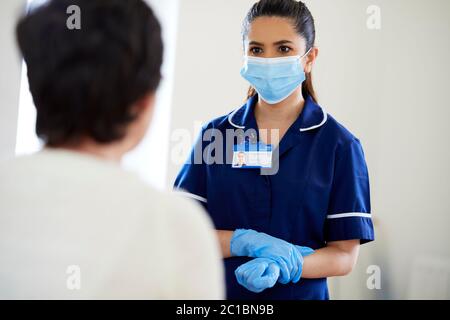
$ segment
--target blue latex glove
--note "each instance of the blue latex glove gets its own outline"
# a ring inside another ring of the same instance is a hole
[[[276,283],[279,277],[280,273],[280,269],[278,265],[274,260],[266,258],[256,258],[238,267],[235,271],[235,275],[238,283],[250,291],[257,293],[259,293],[268,288],[273,287]]]
[[[230,244],[230,251],[233,256],[246,256],[256,258],[268,258],[274,260],[278,265],[280,269],[280,276],[278,281],[283,284],[287,284],[291,281],[295,283],[299,281],[301,276],[303,260],[302,256],[297,248],[292,244],[264,233],[257,232],[253,230],[237,229],[233,235]]]
[[[235,270],[235,275],[238,283],[246,288],[250,291],[257,293],[259,293],[266,289],[273,287],[279,279],[280,272],[280,268],[274,260],[266,258],[256,258],[242,265]],[[308,247],[295,246],[300,252],[303,257],[314,253],[314,250]]]
[[[308,247],[300,246],[296,245],[295,247],[299,250],[301,255],[303,256],[301,257],[305,257],[310,255],[314,253],[315,252],[312,248]]]

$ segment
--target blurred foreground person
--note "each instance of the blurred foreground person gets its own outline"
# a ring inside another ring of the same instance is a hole
[[[122,156],[138,144],[146,132],[151,119],[155,96],[161,77],[160,71],[163,54],[160,26],[151,9],[141,0],[53,0],[20,19],[17,28],[18,43],[28,68],[29,85],[37,110],[37,134],[45,143],[45,150],[33,155],[19,158],[0,164],[0,299],[221,299],[224,295],[222,266],[218,242],[208,217],[197,204],[153,190],[133,175],[122,170],[119,165]],[[81,28],[68,28],[68,6],[77,5],[81,14]]]

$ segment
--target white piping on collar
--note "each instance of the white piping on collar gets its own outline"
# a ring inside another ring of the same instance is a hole
[[[327,120],[328,116],[324,109],[321,107],[320,107],[322,111],[323,115],[323,119],[322,120],[319,124],[306,128],[300,128],[300,132],[303,132],[315,129],[321,127]],[[228,116],[228,120],[230,124],[236,128],[241,129],[245,129],[245,126],[240,126],[234,123],[233,123],[232,119],[235,114],[241,109],[239,108],[235,110]]]
[[[235,110],[228,116],[228,120],[230,124],[236,128],[241,129],[245,129],[245,126],[240,126],[235,124],[235,122],[234,124],[232,120],[233,116],[237,113],[236,112],[240,110],[240,108],[239,108]]]
[[[324,109],[321,107],[320,107],[322,111],[323,115],[323,120],[319,124],[311,126],[312,127],[304,128],[300,128],[300,132],[303,132],[315,129],[321,127],[327,120],[328,116]]]

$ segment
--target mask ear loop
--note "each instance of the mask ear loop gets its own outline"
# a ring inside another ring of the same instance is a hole
[[[299,61],[300,61],[310,53],[313,47],[310,47],[310,48],[304,55],[300,57]]]
[[[310,47],[310,48],[304,55],[300,57],[300,60],[307,56],[311,51],[313,47]]]

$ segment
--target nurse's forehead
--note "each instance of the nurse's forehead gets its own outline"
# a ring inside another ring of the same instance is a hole
[[[246,41],[249,42],[255,42],[267,45],[271,45],[283,40],[287,40],[299,45],[302,43],[302,38],[296,31],[293,25],[291,20],[287,18],[277,17],[259,17],[254,20],[249,26],[249,30]]]

